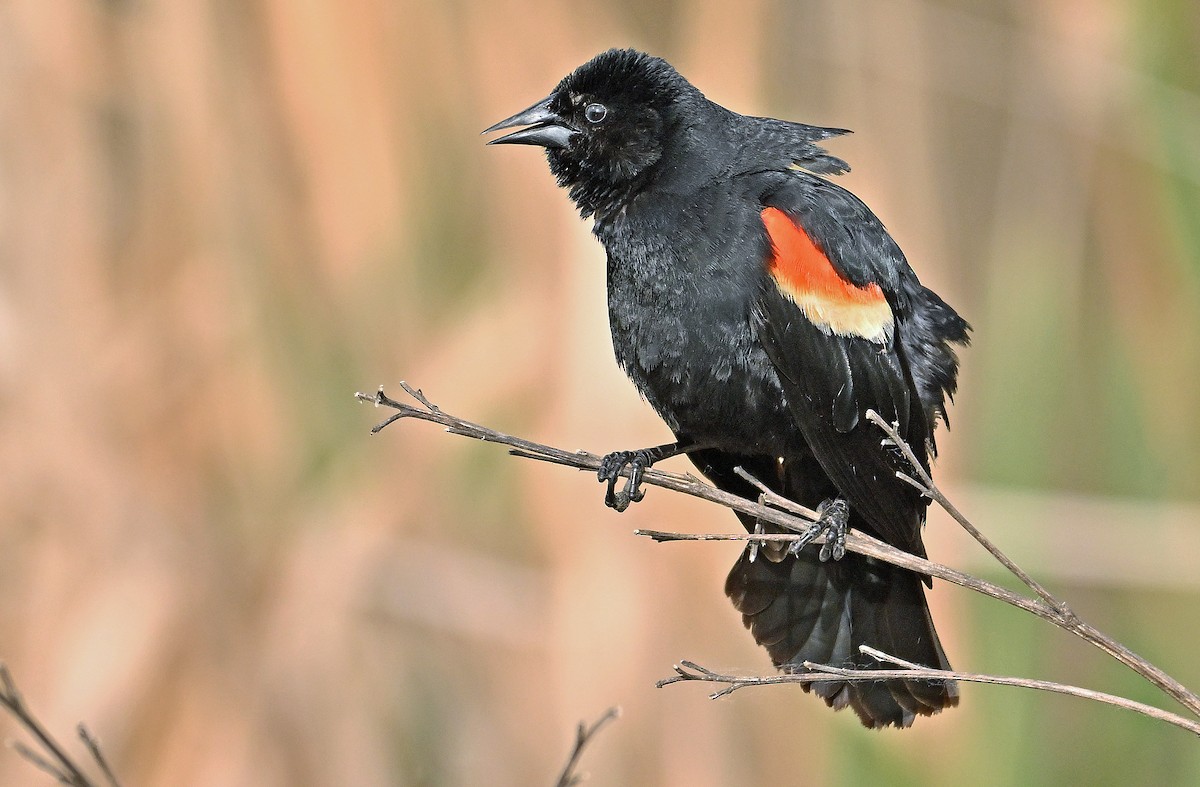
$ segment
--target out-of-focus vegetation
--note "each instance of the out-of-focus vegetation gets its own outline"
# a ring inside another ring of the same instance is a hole
[[[543,96],[563,74],[604,47],[636,45],[667,57],[714,99],[736,110],[856,129],[833,147],[855,167],[845,181],[883,216],[922,277],[976,325],[938,473],[975,520],[1083,614],[1193,687],[1200,686],[1200,171],[1200,15],[1194,2],[911,0],[580,2],[16,0],[0,5],[0,651],[47,725],[61,731],[86,718],[129,785],[547,784],[570,748],[575,723],[617,703],[626,711],[584,757],[594,785],[1189,783],[1200,781],[1200,749],[1181,731],[1109,708],[1009,689],[964,687],[962,707],[902,733],[870,733],[793,688],[756,689],[713,704],[697,686],[652,689],[680,657],[747,672],[770,668],[721,592],[735,546],[650,544],[629,535],[635,526],[732,530],[727,513],[656,492],[621,517],[605,510],[595,481],[408,423],[368,439],[375,412],[353,402],[353,391],[406,378],[458,414],[548,442],[600,451],[659,444],[668,434],[612,363],[604,311],[602,253],[531,149],[484,149],[478,130]],[[1165,703],[1119,667],[1039,622],[939,583],[931,596],[951,661],[963,669],[1057,679]],[[996,576],[943,515],[932,516],[927,535],[933,557]],[[38,774],[14,755],[0,757],[0,784],[37,784]]]

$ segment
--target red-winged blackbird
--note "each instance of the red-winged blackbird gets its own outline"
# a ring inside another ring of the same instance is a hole
[[[755,561],[748,547],[731,571],[725,589],[754,636],[782,670],[800,671],[804,662],[874,668],[885,666],[858,651],[862,643],[921,665],[950,669],[929,614],[920,575],[851,553],[839,541],[848,525],[923,557],[921,533],[928,501],[894,474],[905,467],[896,452],[881,448],[882,433],[864,418],[870,408],[894,423],[925,465],[934,451],[933,430],[956,386],[957,360],[951,343],[967,344],[969,325],[936,294],[923,286],[880,221],[856,196],[823,178],[849,169],[815,143],[846,131],[736,114],[708,100],[664,60],[628,49],[602,53],[563,79],[548,98],[486,130],[526,127],[491,142],[544,146],[551,169],[607,250],[608,306],[616,359],[676,435],[676,444],[608,455],[599,475],[608,485],[605,502],[619,511],[640,498],[639,475],[651,463],[683,452],[721,489],[754,498],[758,491],[735,471],[739,467],[787,498],[820,511],[828,542],[822,550],[761,548]],[[820,682],[810,687],[833,708],[852,706],[866,727],[903,726],[958,702],[957,685],[950,681],[889,680],[872,683]],[[628,467],[631,479],[617,490],[617,475]],[[748,529],[755,520],[739,515]]]

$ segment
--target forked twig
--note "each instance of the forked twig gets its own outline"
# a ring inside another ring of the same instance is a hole
[[[507,446],[514,456],[562,465],[582,470],[598,471],[603,457],[586,451],[572,452],[509,435],[449,414],[430,403],[420,390],[401,382],[401,387],[420,403],[420,408],[387,397],[382,387],[374,395],[360,392],[355,395],[359,401],[396,410],[393,414],[371,429],[371,434],[376,434],[397,420],[412,418],[441,424],[447,432]],[[691,474],[677,474],[650,468],[642,473],[642,484],[656,486],[697,497],[752,515],[761,515],[762,519],[797,532],[804,532],[811,523],[799,524],[797,516],[760,505],[756,502],[715,488]],[[625,467],[619,474],[627,478],[630,472]]]
[[[1020,687],[1074,696],[1129,710],[1177,726],[1200,737],[1200,723],[1149,705],[1114,695],[1050,681],[933,669],[912,663],[867,646],[861,646],[860,651],[880,661],[899,665],[902,669],[878,669],[844,668],[804,661],[803,667],[809,671],[763,676],[744,676],[718,673],[688,660],[674,666],[675,675],[656,682],[659,688],[675,683],[690,681],[725,684],[725,688],[710,694],[710,698],[718,699],[745,687],[784,684],[808,684],[821,681],[864,682],[901,678],[915,680],[950,680]]]
[[[93,783],[40,723],[26,704],[6,666],[0,662],[0,704],[37,740],[40,752],[19,741],[9,741],[9,746],[31,764],[55,778],[59,783],[73,787],[95,787]],[[119,783],[102,753],[98,743],[82,724],[78,728],[78,733],[104,774],[110,787],[119,787]]]
[[[607,723],[618,718],[621,712],[619,706],[612,706],[604,714],[589,726],[585,726],[584,722],[578,722],[575,743],[556,783],[557,787],[571,787],[581,782],[586,778],[584,774],[579,774],[575,772],[580,758],[585,747]]]
[[[1119,642],[1083,621],[1066,603],[1056,598],[1004,553],[962,514],[938,488],[918,460],[911,448],[900,436],[895,425],[889,423],[872,409],[865,415],[888,435],[883,444],[897,447],[919,478],[919,482],[898,471],[896,476],[908,481],[937,503],[1001,564],[1052,607],[1058,614],[1052,622],[1102,650],[1158,687],[1194,714],[1200,718],[1200,697],[1160,669]]]
[[[845,543],[848,550],[954,583],[1032,613],[1096,646],[1147,679],[1200,719],[1200,698],[1166,673],[1115,640],[1085,623],[1066,605],[1015,564],[958,511],[934,483],[896,429],[871,410],[866,416],[886,433],[884,444],[900,450],[916,477],[898,471],[897,475],[939,504],[985,548],[1039,597],[1032,599],[963,572],[901,551],[855,530],[849,532]],[[782,533],[695,534],[642,530],[635,533],[661,541],[707,541],[792,542],[807,538],[816,514],[772,492],[739,467],[737,473],[760,491],[759,502],[723,492],[689,474],[681,475],[651,469],[644,471],[641,483],[680,492],[722,505],[782,529]],[[372,429],[373,435],[398,419],[409,417],[441,424],[449,432],[509,446],[512,455],[593,471],[598,470],[602,457],[585,451],[571,452],[522,439],[452,416],[431,403],[420,390],[401,383],[402,388],[422,406],[417,407],[390,399],[381,388],[374,394],[356,394],[359,400],[398,411]],[[946,673],[927,677],[952,677],[966,681],[1019,685],[1094,699],[1130,709],[1200,734],[1200,725],[1176,714],[1082,688],[1016,678],[1003,678],[965,673]],[[811,673],[764,676],[755,678],[722,676],[688,662],[680,662],[694,674],[666,679],[660,686],[684,680],[709,680],[731,684],[731,688],[714,694],[719,697],[744,685],[808,682],[823,679]],[[878,671],[837,669],[817,665],[825,679],[879,680]],[[887,678],[905,677],[904,670],[890,669]],[[820,536],[812,543],[824,543]]]
[[[754,486],[760,493],[760,502],[767,505],[795,514],[811,522],[817,522],[820,518],[820,514],[816,510],[808,508],[786,498],[772,490],[761,481],[752,475],[743,468],[739,466],[734,468],[734,473]]]
[[[897,477],[913,486],[944,509],[979,543],[1000,563],[1046,602],[1065,614],[1072,614],[1067,606],[1057,599],[982,534],[948,499],[938,488],[909,445],[899,434],[897,425],[888,422],[874,410],[868,410],[865,416],[885,433],[886,439],[881,443],[885,447],[896,447],[917,476],[916,479],[899,471],[895,472]]]

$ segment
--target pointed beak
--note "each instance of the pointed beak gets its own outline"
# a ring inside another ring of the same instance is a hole
[[[527,127],[492,140],[487,144],[518,144],[537,145],[547,148],[564,148],[578,131],[550,109],[551,96],[524,110],[491,126],[481,133],[485,134],[519,126]]]

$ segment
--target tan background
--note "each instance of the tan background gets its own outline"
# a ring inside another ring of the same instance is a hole
[[[636,45],[667,57],[712,98],[734,109],[856,129],[831,147],[855,167],[845,181],[883,217],[922,276],[976,325],[938,475],[976,521],[1091,620],[1199,687],[1200,488],[1200,15],[1194,2],[907,0],[581,2],[362,0],[11,0],[0,4],[0,653],[45,721],[65,738],[81,718],[94,728],[127,785],[517,785],[550,783],[566,755],[575,722],[619,703],[625,712],[584,757],[594,785],[1185,783],[1200,780],[1200,751],[1185,733],[1107,708],[1009,689],[965,687],[962,707],[904,733],[870,733],[790,687],[749,690],[714,704],[700,685],[652,688],[679,658],[751,673],[769,668],[721,592],[733,545],[654,545],[629,535],[636,526],[733,531],[729,514],[657,491],[622,517],[605,510],[595,481],[412,423],[367,437],[380,413],[354,403],[352,393],[407,378],[449,411],[542,441],[600,452],[662,443],[669,435],[613,364],[604,314],[602,254],[532,149],[485,149],[478,130],[544,96],[564,73],[608,45]],[[1119,668],[1041,623],[939,583],[931,598],[952,662],[965,669],[1059,679],[1166,703]],[[997,576],[940,514],[927,531],[933,557]],[[0,785],[48,783],[13,753],[0,753]]]

